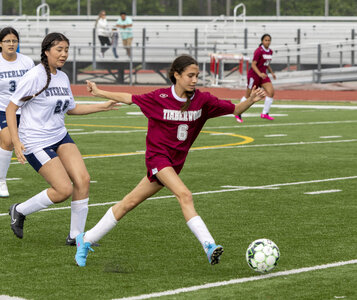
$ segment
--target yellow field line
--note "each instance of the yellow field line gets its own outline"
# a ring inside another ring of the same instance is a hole
[[[238,142],[234,143],[218,145],[209,146],[193,147],[190,149],[208,149],[224,147],[230,146],[234,146],[247,144],[253,142],[254,140],[253,138],[236,134],[218,132],[210,131],[200,131],[203,133],[222,135],[237,137],[243,139],[243,141]],[[65,124],[68,126],[72,126],[95,127],[109,127],[124,128],[143,129],[147,129],[147,127],[130,126],[112,125],[104,125],[84,124]],[[84,157],[96,157],[119,156],[140,155],[145,154],[144,150],[139,152],[116,153],[106,154],[101,154],[81,155]],[[16,160],[16,158],[12,158],[12,160]]]

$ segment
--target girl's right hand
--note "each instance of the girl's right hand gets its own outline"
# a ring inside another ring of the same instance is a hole
[[[14,146],[15,154],[18,160],[21,164],[25,164],[26,160],[25,155],[24,157],[23,151],[25,151],[26,150],[23,144],[19,141],[18,143],[14,144]]]

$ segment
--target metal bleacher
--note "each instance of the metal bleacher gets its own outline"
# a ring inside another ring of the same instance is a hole
[[[357,18],[291,17],[248,17],[244,18],[245,28],[241,18],[227,17],[147,17],[139,16],[133,18],[133,27],[134,39],[132,47],[133,55],[131,61],[126,55],[120,41],[118,47],[120,59],[114,60],[112,52],[108,50],[105,58],[98,58],[99,42],[93,31],[96,16],[51,16],[48,20],[34,16],[24,16],[15,18],[5,17],[0,20],[0,28],[10,25],[14,27],[19,31],[21,39],[21,52],[32,57],[35,61],[39,62],[41,42],[46,33],[56,31],[61,32],[69,38],[71,43],[71,52],[68,60],[69,70],[73,75],[72,80],[76,77],[77,69],[82,69],[94,65],[96,69],[102,68],[107,69],[153,69],[158,72],[167,67],[174,57],[182,53],[188,53],[196,57],[201,64],[205,63],[205,69],[208,70],[209,54],[214,52],[231,53],[243,53],[251,57],[259,43],[262,34],[269,33],[272,37],[271,49],[275,50],[272,63],[275,70],[289,70],[296,64],[298,70],[309,70],[318,69],[320,74],[325,67],[334,68],[342,68],[348,65],[354,65],[355,41],[357,30]],[[119,16],[107,16],[110,25],[114,26]],[[122,73],[116,80],[120,82],[125,80]],[[311,80],[323,78],[319,76]],[[226,67],[232,68],[233,64]]]

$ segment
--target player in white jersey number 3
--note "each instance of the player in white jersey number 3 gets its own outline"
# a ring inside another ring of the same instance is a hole
[[[5,27],[0,32],[0,131],[0,197],[9,197],[9,194],[6,182],[7,174],[12,156],[13,146],[7,124],[6,116],[5,112],[11,96],[16,90],[20,78],[30,69],[35,66],[31,58],[16,52],[19,42],[19,34],[13,27]],[[20,114],[20,109],[17,113],[17,124],[19,124]]]
[[[66,130],[64,123],[64,117],[65,113],[72,115],[81,115],[117,109],[114,101],[90,105],[75,104],[67,75],[57,68],[62,68],[68,57],[69,41],[62,33],[50,33],[42,40],[41,63],[30,70],[22,77],[15,92],[10,98],[10,102],[6,110],[6,114],[8,125],[16,155],[21,164],[27,160],[36,171],[50,184],[48,188],[24,202],[15,204],[10,207],[11,229],[18,238],[23,238],[23,224],[26,216],[30,214],[41,210],[53,204],[63,202],[72,195],[70,232],[66,240],[66,245],[75,245],[75,237],[84,230],[88,211],[89,191],[90,178],[82,157],[76,145]],[[18,130],[16,124],[16,112],[19,107],[22,108],[20,123]]]

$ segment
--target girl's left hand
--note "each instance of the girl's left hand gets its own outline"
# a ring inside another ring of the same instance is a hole
[[[103,111],[118,110],[121,105],[122,104],[117,103],[116,101],[110,100],[104,103],[103,104]]]
[[[275,73],[273,73],[271,74],[274,80],[276,80],[276,76]]]

